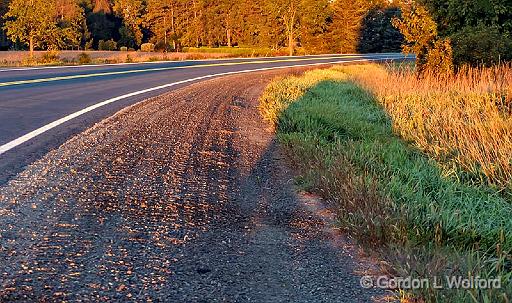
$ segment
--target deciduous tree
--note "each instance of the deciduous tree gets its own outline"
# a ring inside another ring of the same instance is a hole
[[[33,56],[33,52],[35,47],[54,43],[54,39],[59,36],[57,33],[59,30],[55,21],[55,2],[42,0],[12,0],[9,5],[9,9],[6,15],[7,20],[5,26],[8,36],[14,41],[18,40],[29,45],[30,55]]]
[[[437,25],[427,10],[421,5],[413,4],[405,7],[401,18],[394,18],[393,23],[401,32],[404,35],[406,43],[403,48],[407,52],[413,52],[417,57],[418,71],[420,74],[426,71],[434,71],[439,74],[451,73],[453,69],[452,50],[449,39],[438,38]]]

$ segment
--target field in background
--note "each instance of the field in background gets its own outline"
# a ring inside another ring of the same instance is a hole
[[[269,48],[245,47],[214,47],[216,48],[208,47],[203,47],[197,48],[189,47],[184,49],[185,52],[204,53],[217,53],[228,54],[232,56],[243,57],[263,57],[280,56],[284,56],[288,55],[288,49],[273,50]],[[298,48],[296,51],[296,55],[305,55],[305,50]]]
[[[200,52],[173,53],[129,51],[125,52],[117,51],[60,51],[54,52],[36,51],[34,60],[30,60],[28,51],[2,51],[0,54],[0,65],[5,66],[21,66],[44,65],[63,65],[86,64],[121,63],[159,61],[184,60],[209,59],[213,59],[233,57],[233,55],[228,53]],[[85,57],[83,54],[87,54]]]
[[[422,289],[400,293],[404,302],[409,302],[408,297],[420,297],[429,302],[509,302],[512,297],[512,207],[509,191],[510,187],[509,170],[505,160],[512,147],[512,129],[510,107],[510,67],[483,70],[475,69],[467,70],[452,79],[427,78],[418,79],[409,66],[401,68],[372,65],[359,65],[312,71],[300,77],[289,77],[277,80],[268,86],[261,100],[261,114],[275,126],[278,138],[300,175],[296,182],[305,190],[318,193],[338,210],[340,226],[364,243],[377,249],[390,265],[389,276],[428,278],[449,276],[501,278],[502,289]]]
[[[29,52],[25,51],[0,51],[0,66],[24,66],[47,65],[67,65],[90,64],[119,63],[144,62],[157,61],[177,61],[190,60],[211,59],[244,57],[261,57],[284,56],[288,55],[288,49],[274,50],[269,48],[233,47],[202,47],[198,48],[190,47],[185,47],[182,52],[166,52],[118,51],[35,51],[34,59],[30,59]],[[296,55],[304,55],[306,54],[302,48],[296,49]]]

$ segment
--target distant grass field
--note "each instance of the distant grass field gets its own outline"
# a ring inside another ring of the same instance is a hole
[[[182,52],[166,52],[118,51],[35,51],[34,58],[30,58],[28,51],[0,51],[0,66],[20,67],[23,66],[47,66],[70,65],[93,64],[124,63],[162,61],[173,61],[194,60],[245,57],[260,57],[283,56],[288,55],[288,49],[274,50],[268,48],[246,47],[185,47]],[[305,55],[304,50],[300,49],[296,49],[296,55]]]
[[[125,52],[119,51],[52,51],[48,52],[44,51],[36,51],[33,59],[31,59],[28,51],[0,51],[0,66],[21,66],[62,65],[94,64],[117,63],[143,62],[158,61],[174,61],[204,59],[209,59],[228,58],[234,56],[228,53],[202,52],[172,53],[129,51]]]
[[[184,52],[205,53],[217,53],[228,54],[232,56],[243,57],[261,57],[280,56],[287,55],[288,53],[287,49],[279,50],[273,50],[269,48],[243,47],[202,47],[198,48],[188,47],[189,48],[184,48]],[[300,49],[297,53],[301,54]]]
[[[512,297],[512,205],[507,189],[511,181],[506,174],[494,174],[477,163],[486,159],[496,167],[505,161],[497,158],[511,139],[510,113],[505,106],[511,82],[502,82],[510,75],[508,66],[493,70],[469,70],[453,79],[418,78],[410,70],[390,69],[375,65],[359,65],[307,72],[304,76],[279,79],[269,85],[261,99],[260,113],[276,128],[278,138],[301,174],[297,181],[305,189],[320,194],[338,209],[340,226],[363,242],[377,249],[392,266],[391,275],[430,278],[448,275],[489,278],[501,277],[502,289],[425,289],[401,292],[402,302],[408,302],[419,297],[429,302],[509,302]]]

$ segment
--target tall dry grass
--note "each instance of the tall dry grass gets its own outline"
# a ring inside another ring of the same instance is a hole
[[[394,130],[405,139],[413,142],[417,147],[435,157],[443,166],[446,174],[486,184],[495,185],[502,188],[511,187],[512,171],[512,65],[506,65],[490,68],[465,68],[455,75],[443,78],[433,73],[427,73],[420,80],[410,66],[385,68],[376,65],[342,67],[342,69],[352,75],[353,79],[375,95],[391,118]]]
[[[390,69],[374,65],[308,71],[302,76],[294,76],[276,80],[267,87],[260,100],[260,110],[264,118],[276,126],[277,137],[300,175],[296,183],[306,190],[316,192],[337,208],[340,227],[362,242],[372,245],[391,268],[388,273],[393,277],[412,277],[431,280],[446,276],[479,277],[486,279],[501,278],[502,287],[498,289],[421,288],[401,291],[400,302],[508,302],[512,296],[512,228],[510,200],[485,186],[473,186],[443,176],[442,171],[434,161],[396,136],[398,132],[438,157],[444,157],[446,163],[458,166],[456,157],[450,157],[442,149],[457,151],[461,155],[459,161],[470,161],[473,155],[488,155],[491,159],[475,159],[471,161],[498,161],[490,156],[502,152],[500,160],[505,161],[507,141],[493,140],[493,134],[510,137],[507,130],[497,134],[495,129],[508,130],[509,67],[492,70],[479,71],[472,69],[444,82],[431,75],[422,80],[415,78],[412,70]],[[497,144],[486,149],[485,144]],[[505,174],[503,182],[509,182]]]

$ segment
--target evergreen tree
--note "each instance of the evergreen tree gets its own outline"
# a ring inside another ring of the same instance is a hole
[[[84,11],[80,6],[77,0],[56,0],[56,17],[61,36],[57,43],[58,49],[63,49],[69,47],[78,47],[81,45],[83,40],[86,40],[89,34],[87,28],[84,15]]]
[[[399,30],[392,25],[392,20],[395,18],[400,17],[401,11],[398,7],[376,7],[370,10],[363,20],[357,50],[361,53],[399,52],[400,52],[404,40],[402,35]]]
[[[145,16],[145,24],[147,28],[149,28],[154,35],[155,42],[163,41],[165,50],[167,49],[172,36],[175,34],[175,22],[176,14],[175,9],[176,9],[174,0],[148,0],[147,5],[147,12]],[[173,48],[176,49],[176,39],[173,39]]]
[[[332,22],[332,12],[329,0],[303,0],[301,5],[305,8],[301,20],[301,31],[300,40],[302,45],[308,53],[320,53],[331,52],[330,45],[332,45],[331,36],[328,32]]]
[[[362,21],[368,11],[370,6],[368,2],[363,0],[352,0],[348,1],[344,0],[337,0],[332,3],[332,9],[333,13],[331,26],[329,30],[332,36],[331,40],[333,44],[330,48],[340,53],[355,53],[359,42],[361,26],[362,26]]]
[[[123,20],[123,27],[118,30],[121,36],[120,44],[126,46],[133,47],[137,47],[142,44],[143,36],[141,26],[143,22],[143,17],[144,8],[142,0],[115,0],[113,9]]]
[[[3,17],[7,13],[9,4],[9,0],[0,0],[0,50],[8,48],[9,44],[10,44],[8,38],[4,29],[4,21],[5,21]]]
[[[111,7],[109,0],[94,0],[93,11],[94,13],[98,13],[101,12],[105,14],[109,14],[112,12]]]

